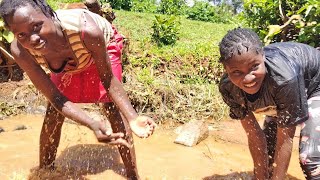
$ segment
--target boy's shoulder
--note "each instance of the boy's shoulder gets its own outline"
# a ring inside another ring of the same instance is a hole
[[[267,71],[267,76],[268,76],[273,80],[276,85],[280,85],[292,82],[292,80],[297,78],[301,73],[301,72],[304,68],[304,64],[298,54],[301,50],[301,47],[308,46],[300,43],[290,42],[283,42],[281,43],[275,43],[265,47],[264,49],[265,57],[265,63]]]
[[[229,78],[227,73],[225,73],[225,75],[224,73],[220,79],[218,86],[219,87],[219,91],[222,93],[232,94],[236,93],[236,94],[240,93],[241,90],[235,85],[231,82],[230,78]]]

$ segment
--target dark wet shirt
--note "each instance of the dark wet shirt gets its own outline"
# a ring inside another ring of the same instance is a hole
[[[260,90],[255,95],[249,95],[232,83],[229,79],[227,73],[222,77],[219,86],[219,90],[222,95],[223,99],[230,108],[230,117],[234,119],[243,119],[250,111],[253,112],[277,117],[277,122],[280,127],[284,127],[296,125],[308,119],[308,110],[307,99],[320,95],[320,51],[319,51],[312,47],[304,44],[291,42],[283,42],[269,45],[264,48],[265,57],[266,75]]]

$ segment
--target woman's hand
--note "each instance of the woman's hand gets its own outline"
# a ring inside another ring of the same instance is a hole
[[[111,145],[123,145],[128,147],[128,148],[132,147],[124,138],[124,134],[122,133],[113,133],[112,129],[103,122],[99,121],[93,121],[89,126],[91,130],[93,130],[94,133],[98,141],[103,143],[107,143]]]
[[[129,122],[131,130],[132,130],[134,134],[141,138],[146,138],[153,134],[154,131],[156,127],[156,123],[153,120],[153,119],[147,116],[138,116],[136,119],[132,120]]]

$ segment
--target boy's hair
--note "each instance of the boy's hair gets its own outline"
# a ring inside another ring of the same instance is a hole
[[[223,38],[219,45],[220,55],[220,62],[224,62],[232,57],[237,54],[240,55],[250,50],[254,50],[257,54],[262,53],[262,43],[259,38],[257,34],[253,31],[249,29],[243,28],[235,28],[227,33]]]
[[[2,0],[0,4],[0,16],[3,20],[6,26],[8,25],[7,22],[7,18],[13,15],[18,8],[23,7],[27,5],[31,5],[32,7],[36,9],[40,9],[45,15],[46,16],[50,18],[51,17],[57,17],[56,14],[53,9],[49,6],[45,0]]]

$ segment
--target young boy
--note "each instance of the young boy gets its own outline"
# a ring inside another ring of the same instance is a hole
[[[318,147],[320,147],[320,64],[320,52],[314,48],[305,44],[290,42],[274,43],[263,48],[260,40],[256,33],[248,29],[241,28],[237,28],[228,32],[220,43],[220,60],[224,67],[226,74],[222,77],[219,85],[219,89],[225,102],[230,108],[230,117],[233,119],[240,119],[243,127],[247,134],[249,147],[254,163],[254,179],[275,179],[284,180],[287,171],[291,155],[293,139],[297,125],[301,125],[300,140],[299,148],[300,152],[300,163],[307,179],[320,179],[320,153]],[[266,115],[264,129],[262,129],[259,125],[253,113]]]

